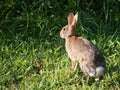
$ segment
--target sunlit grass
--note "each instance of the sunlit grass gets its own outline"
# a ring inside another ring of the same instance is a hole
[[[16,43],[12,43],[9,45],[4,45],[6,44],[1,45],[1,46],[0,69],[1,77],[0,75],[1,82],[0,80],[1,89],[7,89],[5,88],[12,89],[17,89],[15,88],[24,89],[48,89],[46,90],[52,89],[56,90],[57,89],[67,89],[65,90],[72,89],[86,89],[84,90],[91,89],[95,89],[93,90],[100,89],[105,90],[116,89],[116,90],[120,88],[120,84],[119,86],[120,81],[119,76],[120,78],[120,66],[119,68],[120,60],[119,62],[120,54],[120,43],[118,37],[114,37],[114,39],[108,39],[111,37],[106,37],[102,38],[98,36],[98,37],[92,40],[91,41],[95,44],[101,49],[104,54],[106,61],[106,66],[107,66],[105,74],[102,81],[98,82],[92,82],[87,81],[82,72],[81,72],[79,66],[76,73],[72,73],[71,67],[71,63],[64,49],[64,41],[59,38],[55,40],[57,41],[49,42],[47,41],[43,43],[38,43],[33,39],[29,42],[33,42],[35,43],[29,44],[28,42],[22,41],[17,44],[17,41]],[[42,67],[38,66],[37,68],[34,68],[34,63],[35,59],[37,61],[39,65],[43,65]]]

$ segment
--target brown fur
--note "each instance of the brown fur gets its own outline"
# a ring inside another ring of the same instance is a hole
[[[66,42],[65,44],[66,50],[72,62],[72,68],[75,72],[76,68],[76,65],[77,67],[76,61],[78,61],[82,70],[86,76],[96,76],[97,72],[95,71],[97,71],[97,67],[100,67],[105,68],[105,61],[103,56],[99,50],[89,41],[88,40],[81,37],[78,37],[76,34],[76,27],[78,19],[78,12],[74,17],[74,15],[70,13],[68,16],[68,25],[67,25],[64,27],[63,28],[60,33],[60,35],[63,39],[64,37]]]

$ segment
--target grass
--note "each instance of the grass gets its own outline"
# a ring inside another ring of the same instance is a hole
[[[65,13],[65,16],[61,16],[58,14],[63,12],[62,11],[51,13],[48,17],[46,13],[47,13],[48,7],[39,7],[40,1],[29,10],[25,3],[21,5],[22,10],[17,12],[23,13],[16,17],[10,18],[12,17],[11,13],[13,9],[9,11],[7,15],[0,23],[0,80],[0,89],[3,90],[17,90],[15,89],[24,90],[80,90],[119,90],[120,88],[120,35],[119,22],[114,20],[118,17],[112,17],[108,12],[103,17],[94,15],[91,14],[85,11],[79,10],[79,21],[77,29],[78,34],[88,39],[92,42],[97,46],[98,46],[103,53],[106,60],[106,70],[105,74],[100,82],[93,82],[92,78],[88,81],[78,66],[76,73],[73,73],[71,67],[71,62],[66,53],[64,45],[64,40],[60,38],[59,33],[62,27],[67,23],[66,18],[68,12]],[[40,13],[39,9],[45,9],[45,16],[43,19],[44,13],[43,16],[38,14],[42,14]],[[6,10],[10,10],[12,6],[9,6]],[[12,0],[11,5],[15,6],[15,3],[12,4]],[[5,10],[1,15],[4,15]],[[104,21],[104,17],[107,17]],[[60,7],[56,9],[61,9]],[[19,5],[20,1],[18,4]]]
[[[75,74],[72,73],[71,69],[71,65],[70,61],[67,56],[62,46],[58,44],[58,47],[53,46],[54,43],[48,46],[49,43],[47,42],[43,44],[45,44],[49,47],[44,49],[41,47],[46,46],[44,45],[36,45],[36,47],[27,43],[23,41],[15,48],[13,48],[13,44],[11,44],[8,46],[1,45],[1,53],[2,51],[1,58],[0,70],[1,76],[0,75],[1,82],[0,80],[1,89],[12,89],[10,90],[19,89],[21,90],[26,89],[45,89],[47,90],[52,89],[57,90],[61,90],[86,89],[86,90],[90,89],[94,90],[98,89],[103,90],[111,90],[116,89],[116,90],[120,89],[119,81],[120,81],[119,76],[120,78],[120,71],[119,62],[120,64],[119,58],[120,42],[116,40],[114,41],[110,40],[105,42],[108,43],[104,46],[109,47],[103,50],[106,55],[107,70],[102,81],[98,82],[88,82],[79,68]],[[34,61],[35,61],[39,62],[36,64]],[[40,66],[41,64],[42,66],[42,67]],[[38,63],[38,67],[37,66],[37,65]],[[36,69],[35,67],[36,65]]]

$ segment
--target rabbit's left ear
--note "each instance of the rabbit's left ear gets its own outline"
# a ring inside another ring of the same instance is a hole
[[[78,21],[78,11],[74,16],[73,18],[72,25],[73,26],[77,27],[76,26]]]
[[[68,18],[67,16],[68,21],[68,25],[71,25],[73,21],[74,17],[73,13],[69,13]]]

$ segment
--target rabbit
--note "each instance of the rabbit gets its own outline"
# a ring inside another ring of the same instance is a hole
[[[60,36],[61,38],[65,38],[65,44],[66,52],[67,52],[69,57],[70,57],[72,64],[72,70],[75,72],[76,71],[77,63],[78,62],[80,66],[81,69],[85,75],[85,76],[90,77],[95,77],[103,75],[103,74],[105,71],[105,60],[102,54],[99,49],[88,40],[80,36],[77,36],[76,31],[76,27],[78,20],[78,12],[74,15],[73,13],[69,13],[68,18],[67,16],[68,21],[68,25],[64,26],[60,32]]]

